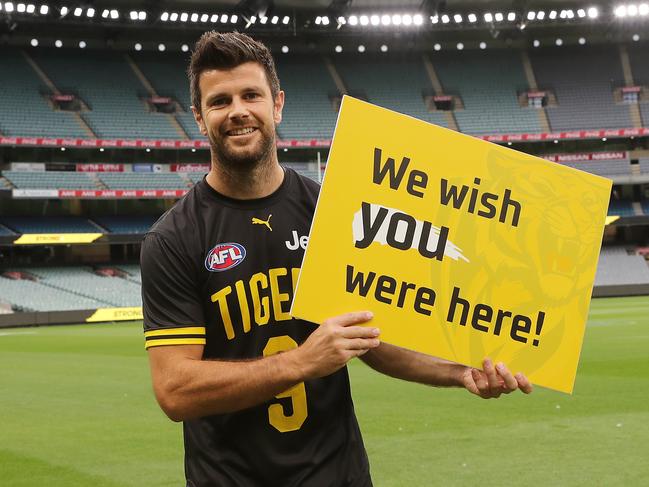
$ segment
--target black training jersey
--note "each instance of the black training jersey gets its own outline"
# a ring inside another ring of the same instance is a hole
[[[316,183],[287,168],[280,189],[267,197],[254,200],[235,200],[219,194],[203,180],[159,220],[145,237],[141,254],[143,306],[146,347],[204,343],[204,359],[236,360],[261,357],[298,347],[318,325],[292,318],[289,314],[293,293],[304,252],[319,189]],[[188,486],[244,487],[249,486],[315,487],[364,486],[369,482],[368,463],[352,404],[347,369],[342,369],[329,376],[297,385],[264,404],[235,413],[210,416],[184,422],[185,468]]]

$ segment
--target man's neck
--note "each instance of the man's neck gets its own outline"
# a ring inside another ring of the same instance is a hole
[[[276,191],[283,182],[284,172],[276,159],[270,161],[266,164],[261,164],[257,167],[249,171],[242,172],[230,170],[219,163],[218,161],[212,160],[210,171],[206,178],[206,182],[216,191],[225,196],[236,199],[258,199],[269,195]]]

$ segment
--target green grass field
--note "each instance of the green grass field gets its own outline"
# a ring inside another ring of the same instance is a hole
[[[433,389],[380,376],[356,360],[350,366],[354,400],[370,458],[375,486],[490,485],[649,485],[649,298],[594,299],[573,396],[537,388],[532,396],[517,394],[487,402],[460,390]],[[181,425],[168,421],[153,400],[140,323],[0,330],[0,486],[37,486],[58,487],[183,486]]]

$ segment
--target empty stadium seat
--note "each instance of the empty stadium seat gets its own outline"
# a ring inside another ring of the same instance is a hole
[[[103,230],[86,218],[78,217],[0,217],[0,224],[18,233],[103,233]]]

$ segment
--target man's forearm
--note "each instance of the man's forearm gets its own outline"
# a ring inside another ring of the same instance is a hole
[[[385,343],[381,343],[379,347],[371,350],[361,357],[366,364],[378,371],[389,376],[405,380],[434,386],[459,387],[464,387],[462,379],[464,373],[466,373],[467,367],[438,358]]]
[[[297,361],[293,359],[291,351],[267,357],[248,361],[212,361],[189,358],[179,361],[172,374],[153,383],[161,384],[156,389],[156,395],[162,408],[171,419],[179,421],[210,415],[234,412],[260,404],[304,380]]]

